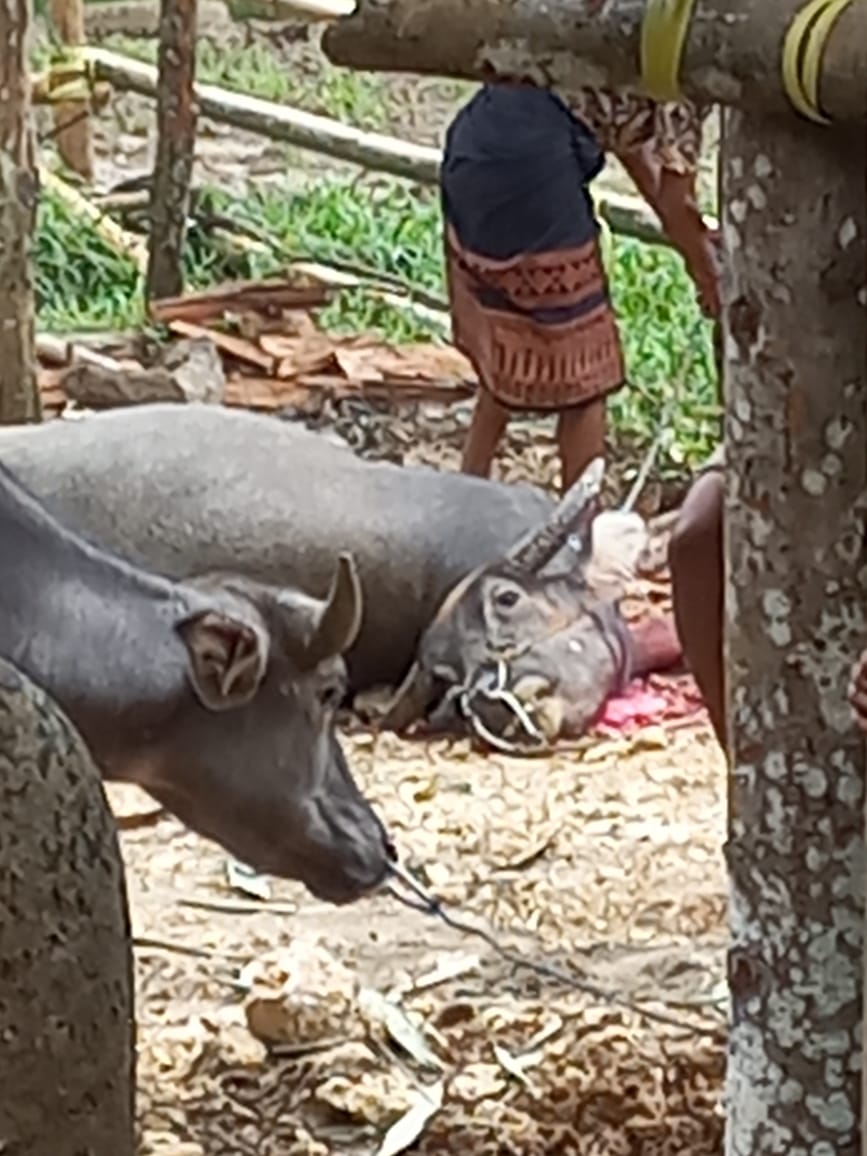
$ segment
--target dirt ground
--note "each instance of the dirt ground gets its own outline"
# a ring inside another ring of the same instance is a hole
[[[473,756],[465,743],[424,746],[358,734],[346,738],[351,763],[397,839],[402,859],[468,923],[494,930],[499,940],[532,962],[553,964],[614,997],[595,997],[502,960],[490,946],[384,896],[341,910],[314,901],[301,886],[272,880],[264,903],[229,885],[225,855],[168,819],[122,834],[137,951],[141,1156],[216,1156],[396,1152],[421,1132],[413,1152],[430,1153],[468,1148],[481,1153],[718,1153],[722,1151],[721,1083],[724,1064],[724,779],[722,762],[704,723],[689,727],[645,730],[628,740],[602,739],[580,756],[567,751],[543,761]],[[132,788],[110,788],[116,811],[129,814],[152,806]],[[415,1104],[421,1105],[387,1146],[382,1137]],[[289,1046],[290,1056],[269,1054],[256,1038]],[[629,1003],[672,1018],[672,1024],[644,1018]],[[443,1103],[423,1127],[425,1098]]]

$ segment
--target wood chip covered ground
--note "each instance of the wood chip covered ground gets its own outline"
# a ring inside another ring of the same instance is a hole
[[[476,378],[467,360],[451,346],[435,343],[391,346],[364,334],[340,338],[322,332],[308,311],[329,301],[330,289],[300,274],[290,278],[222,285],[209,291],[154,303],[151,317],[167,327],[169,337],[187,346],[204,345],[225,368],[205,397],[190,397],[188,392],[168,385],[152,350],[143,348],[135,336],[101,349],[98,355],[85,346],[46,336],[39,341],[40,383],[45,412],[58,415],[70,400],[98,408],[113,404],[166,400],[208,400],[268,412],[290,409],[307,413],[320,409],[323,401],[356,397],[402,404],[426,401],[448,405],[473,397]]]
[[[342,911],[315,901],[297,884],[244,878],[217,848],[190,834],[132,787],[109,788],[121,828],[137,947],[141,1156],[279,1156],[290,1154],[442,1152],[655,1156],[722,1152],[725,1001],[724,767],[688,676],[653,678],[647,690],[668,703],[653,723],[600,733],[548,758],[517,759],[474,752],[466,741],[428,744],[373,737],[349,719],[345,741],[352,766],[397,839],[402,859],[463,921],[493,931],[502,945],[532,962],[574,975],[577,988],[503,959],[485,942],[383,896]],[[399,407],[358,396],[285,415],[345,436],[363,456],[453,466],[464,428],[466,405],[422,403]],[[512,430],[499,471],[506,477],[552,480],[555,454],[545,423],[528,422]],[[623,606],[630,620],[668,611],[670,591],[664,566],[653,563],[650,576],[635,581]]]
[[[271,881],[266,902],[229,885],[224,856],[167,818],[121,835],[129,874],[134,932],[146,942],[137,949],[141,1156],[283,1156],[287,1153],[441,1153],[709,1154],[722,1152],[721,1084],[723,1072],[725,884],[720,848],[724,832],[724,768],[703,725],[675,732],[643,731],[630,740],[602,740],[580,758],[569,752],[544,761],[472,756],[464,745],[427,747],[358,734],[347,741],[352,764],[398,838],[403,859],[468,920],[495,930],[501,941],[532,961],[555,965],[634,1004],[681,1022],[675,1027],[505,963],[487,945],[383,897],[343,911],[314,902],[299,886]],[[133,788],[110,788],[120,813],[152,808]]]

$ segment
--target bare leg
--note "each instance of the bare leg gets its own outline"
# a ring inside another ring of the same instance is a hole
[[[669,558],[672,577],[675,619],[685,656],[704,699],[719,743],[726,748],[726,724],[723,652],[723,509],[724,477],[721,471],[709,471],[697,480],[688,493],[670,541]]]
[[[565,493],[580,476],[594,458],[605,455],[606,405],[603,398],[582,406],[569,409],[560,413],[557,425],[557,438],[561,467],[561,492]]]
[[[498,403],[484,388],[480,387],[467,438],[464,446],[461,469],[463,473],[485,477],[489,477],[496,452],[509,420],[509,410]]]

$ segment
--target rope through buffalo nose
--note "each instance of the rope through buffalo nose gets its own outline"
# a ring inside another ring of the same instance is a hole
[[[469,723],[476,735],[492,747],[508,754],[519,753],[527,749],[520,743],[514,743],[490,731],[478,715],[472,701],[477,695],[490,701],[502,703],[511,713],[534,745],[534,749],[541,751],[548,749],[547,740],[515,693],[508,688],[509,671],[504,659],[498,659],[496,665],[496,676],[492,686],[476,673],[456,692],[462,714]]]

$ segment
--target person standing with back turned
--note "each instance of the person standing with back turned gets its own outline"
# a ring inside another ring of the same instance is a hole
[[[550,91],[523,84],[484,85],[458,113],[447,132],[440,182],[445,234],[446,266],[455,345],[471,360],[481,383],[461,466],[464,472],[487,477],[511,412],[556,412],[562,491],[567,490],[592,460],[605,454],[606,398],[624,384],[623,354],[598,243],[599,229],[589,188],[604,166],[606,149],[618,156],[687,263],[706,315],[716,316],[719,310],[714,243],[695,204],[695,181],[703,115],[692,104],[660,105],[636,96],[587,89],[566,100]]]

